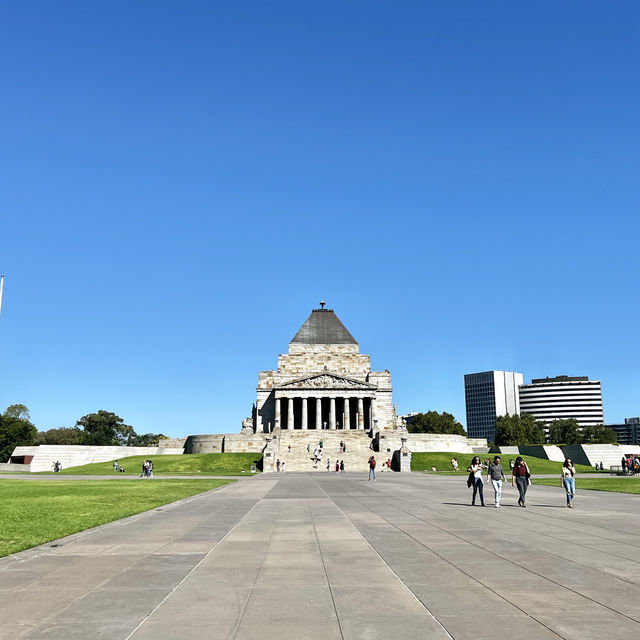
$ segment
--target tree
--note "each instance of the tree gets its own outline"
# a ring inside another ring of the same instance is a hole
[[[617,438],[616,434],[613,430],[602,425],[597,425],[595,426],[588,426],[583,428],[581,432],[581,443],[586,444],[617,444]]]
[[[127,446],[134,446],[147,447],[158,446],[160,440],[167,439],[167,436],[160,434],[155,434],[150,433],[146,434],[135,434],[128,439]]]
[[[82,431],[76,427],[69,428],[61,427],[37,432],[35,440],[35,444],[44,445],[76,445],[81,444]]]
[[[28,408],[23,404],[12,404],[7,407],[3,414],[3,416],[16,419],[30,421],[30,416]]]
[[[96,413],[87,414],[77,421],[76,426],[82,428],[81,437],[81,444],[90,445],[117,446],[126,446],[130,438],[135,436],[134,428],[129,425],[124,424],[124,420],[115,414],[104,410],[100,410]]]
[[[10,405],[0,417],[0,462],[8,461],[16,446],[29,446],[33,444],[36,433],[36,427],[30,422],[29,413],[25,405],[18,404],[16,405]]]
[[[466,436],[466,433],[461,423],[457,421],[453,415],[447,412],[439,413],[435,411],[429,411],[425,413],[419,413],[408,420],[407,428],[410,433],[428,433],[451,434]]]
[[[570,445],[577,444],[581,444],[582,438],[577,420],[574,418],[569,418],[565,419],[560,419],[552,421],[549,425],[547,436],[547,442],[554,444],[565,444]]]
[[[545,441],[545,431],[541,423],[536,421],[532,414],[522,413],[520,415],[524,438],[528,444],[543,444]]]
[[[501,416],[496,419],[496,431],[495,444],[499,446],[519,446],[542,443],[544,442],[544,431],[540,424],[536,422],[531,414],[523,413],[520,415],[509,415]]]

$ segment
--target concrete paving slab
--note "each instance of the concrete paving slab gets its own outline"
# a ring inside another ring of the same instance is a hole
[[[105,637],[124,640],[226,638],[230,640],[309,638],[335,639],[420,638],[475,640],[505,636],[545,640],[549,638],[600,638],[640,633],[637,605],[640,595],[640,513],[638,496],[580,491],[580,509],[567,510],[556,487],[532,486],[526,509],[507,505],[506,500],[516,501],[515,492],[505,491],[502,509],[469,507],[469,493],[461,478],[415,474],[383,474],[374,485],[359,475],[281,474],[257,477],[0,560],[0,639]]]

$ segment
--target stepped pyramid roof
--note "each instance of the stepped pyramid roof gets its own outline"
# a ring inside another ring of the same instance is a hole
[[[314,344],[358,344],[335,314],[333,310],[324,308],[324,303],[321,303],[322,307],[319,309],[314,309],[300,328],[291,341],[291,343]]]

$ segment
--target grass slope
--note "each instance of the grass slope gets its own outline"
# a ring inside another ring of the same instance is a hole
[[[0,556],[4,556],[99,525],[144,511],[227,484],[234,480],[208,479],[162,479],[156,480],[82,480],[39,481],[35,480],[0,480]]]
[[[587,490],[618,492],[636,494],[640,494],[640,478],[634,477],[618,477],[614,478],[576,478],[576,491]],[[533,479],[533,483],[537,485],[556,486],[560,489],[560,478],[556,479],[547,478],[537,479]]]
[[[458,459],[459,469],[456,475],[467,475],[466,470],[475,454],[460,454],[449,452],[421,452],[423,453],[412,453],[411,466],[412,471],[431,471],[434,466],[438,472],[447,472],[452,474],[450,460],[454,456]],[[552,461],[531,456],[522,456],[530,468],[532,475],[541,474],[560,473],[562,463]],[[506,475],[509,475],[509,458],[515,459],[515,456],[501,455],[501,462]],[[576,471],[580,473],[590,473],[595,471],[591,466],[575,464]],[[493,458],[493,454],[486,454],[478,456],[482,459]]]
[[[131,456],[126,458],[121,458],[117,461],[125,470],[126,475],[140,475],[142,462],[149,457],[153,462],[155,476],[170,475],[194,475],[198,474],[221,475],[241,475],[250,474],[250,468],[252,464],[257,464],[262,457],[260,453],[213,453],[205,454]],[[102,475],[113,474],[113,461],[71,467],[63,470],[61,474],[84,475]]]

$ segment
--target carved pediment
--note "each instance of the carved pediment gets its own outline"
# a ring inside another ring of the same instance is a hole
[[[329,373],[322,373],[322,374],[311,376],[296,380],[276,386],[275,389],[280,390],[305,389],[321,389],[368,390],[377,389],[375,385],[357,380]]]

